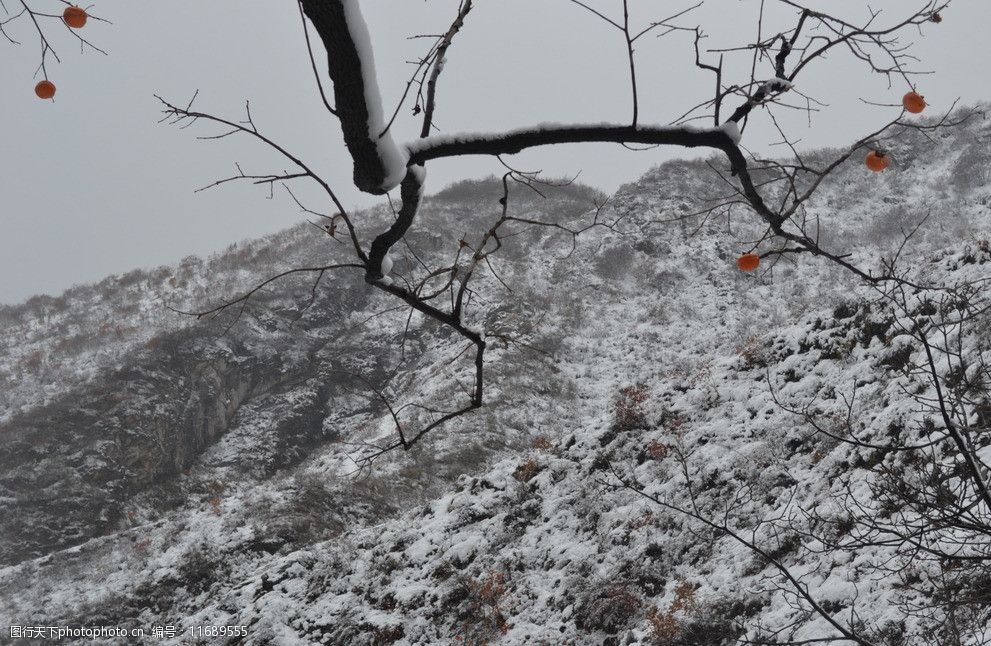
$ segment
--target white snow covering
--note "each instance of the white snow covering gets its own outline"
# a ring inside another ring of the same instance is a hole
[[[786,78],[775,77],[766,81],[763,86],[765,92],[782,92],[787,91],[793,88],[794,84]]]
[[[368,112],[368,129],[369,137],[376,142],[379,157],[385,168],[385,177],[379,189],[387,192],[399,185],[405,175],[409,155],[394,142],[391,132],[385,132],[387,122],[379,89],[370,34],[360,8],[358,0],[343,0],[343,6],[349,32],[356,47],[361,65],[365,101]]]
[[[383,258],[380,266],[380,270],[383,276],[384,277],[389,275],[392,271],[394,264],[394,260],[388,252]]]
[[[738,123],[734,121],[726,121],[720,128],[735,144],[739,144],[742,139],[742,134]]]
[[[422,197],[426,181],[427,172],[425,166],[417,164],[413,164],[407,169],[407,173],[411,175],[413,179],[415,179],[419,188],[419,195]]]
[[[422,138],[408,142],[405,146],[409,156],[414,156],[424,151],[445,145],[472,142],[482,142],[497,141],[510,137],[548,131],[577,131],[594,128],[603,129],[620,129],[629,128],[629,124],[610,122],[570,123],[542,122],[535,125],[506,131],[490,132],[467,132],[433,136]],[[637,131],[645,133],[701,133],[715,131],[711,128],[701,128],[691,125],[668,126],[664,125],[642,125],[637,125]]]

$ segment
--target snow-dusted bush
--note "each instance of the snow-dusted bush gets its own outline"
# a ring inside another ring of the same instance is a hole
[[[604,632],[608,634],[614,634],[630,625],[642,605],[641,599],[627,587],[620,584],[611,583],[600,586],[594,586],[585,593],[577,605],[575,622],[579,629],[589,632]]]
[[[641,383],[621,388],[615,397],[613,407],[613,430],[620,432],[624,432],[640,428],[646,428],[648,423],[645,405],[649,397],[649,390],[646,384]]]
[[[482,646],[497,640],[508,631],[509,625],[501,606],[503,599],[507,592],[506,577],[503,573],[492,571],[478,578],[462,577],[443,603],[454,613],[455,638],[458,642],[470,646]]]

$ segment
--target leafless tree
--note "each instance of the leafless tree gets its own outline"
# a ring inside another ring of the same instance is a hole
[[[838,264],[872,284],[902,280],[889,272],[854,266],[843,251],[821,247],[815,225],[806,220],[805,206],[828,175],[849,159],[910,129],[938,129],[958,122],[948,114],[933,122],[912,121],[904,111],[861,138],[825,166],[806,165],[793,145],[795,159],[789,163],[751,158],[740,144],[739,134],[760,110],[774,119],[774,109],[794,109],[783,100],[811,65],[837,50],[847,50],[888,83],[899,81],[911,90],[914,60],[901,38],[934,20],[949,3],[931,2],[889,23],[874,11],[859,24],[781,0],[774,9],[795,14],[795,27],[781,34],[762,34],[756,42],[718,50],[702,50],[703,28],[685,23],[699,5],[688,5],[664,18],[647,20],[636,28],[629,0],[617,2],[623,18],[616,19],[584,2],[571,2],[621,34],[628,56],[632,111],[630,122],[611,125],[570,124],[525,128],[499,133],[434,134],[440,83],[446,62],[474,7],[471,0],[462,1],[449,27],[434,39],[414,70],[395,109],[385,110],[375,76],[371,41],[358,4],[352,0],[318,1],[300,0],[299,7],[319,92],[330,116],[340,122],[344,142],[353,160],[353,184],[365,193],[384,194],[400,189],[393,225],[367,241],[360,238],[351,214],[347,213],[329,183],[288,150],[264,135],[256,126],[248,104],[244,120],[227,119],[162,99],[166,121],[185,126],[201,120],[224,128],[215,138],[245,134],[275,150],[294,167],[290,171],[261,175],[239,173],[216,184],[242,180],[270,186],[303,180],[315,182],[325,193],[334,215],[322,214],[332,231],[343,228],[356,262],[296,270],[316,273],[317,283],[328,271],[359,269],[369,284],[460,334],[474,353],[474,384],[465,406],[446,412],[420,431],[405,432],[396,414],[397,440],[383,449],[409,448],[437,425],[478,408],[483,403],[486,332],[466,324],[465,307],[470,281],[480,267],[491,270],[489,256],[500,248],[499,228],[513,223],[563,227],[553,222],[530,222],[506,211],[508,183],[501,217],[473,253],[463,238],[454,264],[426,269],[422,277],[400,280],[392,274],[391,251],[416,224],[430,160],[470,155],[507,156],[538,146],[593,142],[709,148],[725,156],[726,169],[714,167],[732,194],[713,210],[739,204],[765,223],[767,233],[752,246],[764,259],[805,252]],[[648,35],[675,37],[687,33],[699,71],[716,75],[714,95],[666,126],[640,123],[635,45]],[[393,141],[391,129],[405,104],[421,121],[420,138],[400,146]],[[752,56],[751,77],[730,83],[723,77],[726,56]],[[328,93],[308,28],[314,31],[326,49],[330,84]],[[506,179],[533,188],[538,178],[509,168]],[[250,293],[219,306],[243,305]],[[710,120],[711,127],[696,127],[694,120]],[[718,63],[706,63],[703,59],[718,52]],[[602,225],[597,207],[591,226]],[[766,9],[762,7],[757,17],[762,25]],[[778,196],[773,205],[766,196]]]
[[[825,65],[833,53],[846,52],[889,87],[914,90],[918,62],[905,38],[938,21],[949,0],[928,0],[894,18],[869,9],[859,21],[807,7],[793,0],[765,0],[756,11],[757,36],[752,40],[706,49],[706,30],[689,22],[700,4],[687,3],[662,17],[637,18],[641,8],[627,0],[617,0],[608,10],[597,3],[569,0],[561,2],[600,21],[625,49],[631,102],[629,118],[614,124],[570,124],[537,126],[496,133],[472,132],[438,136],[434,125],[445,64],[468,26],[474,0],[461,0],[448,28],[431,38],[393,109],[383,105],[375,73],[371,39],[357,0],[299,0],[298,8],[319,94],[330,118],[338,122],[353,163],[352,183],[373,196],[399,193],[390,227],[365,240],[328,180],[316,173],[311,165],[257,128],[249,103],[242,119],[223,118],[198,109],[194,99],[180,104],[162,98],[163,121],[184,127],[200,122],[220,128],[207,139],[246,136],[278,153],[291,170],[260,174],[237,173],[210,186],[242,181],[269,186],[311,182],[321,189],[326,204],[311,210],[290,194],[300,207],[323,220],[324,233],[345,238],[353,257],[347,262],[292,269],[216,306],[196,313],[200,317],[244,306],[258,290],[287,275],[311,274],[314,296],[326,274],[359,271],[369,285],[455,332],[473,357],[472,384],[465,401],[449,410],[435,410],[433,421],[411,430],[402,417],[407,407],[396,407],[372,385],[395,421],[396,440],[374,448],[371,457],[396,448],[409,449],[434,428],[483,406],[485,352],[495,333],[476,327],[467,314],[474,279],[481,271],[495,272],[491,264],[508,227],[552,227],[573,239],[595,227],[611,226],[596,204],[587,223],[577,227],[510,212],[509,188],[541,190],[538,176],[506,166],[505,157],[539,146],[605,142],[629,147],[639,145],[710,149],[723,157],[709,164],[728,189],[725,199],[697,214],[704,216],[736,208],[761,224],[764,232],[749,250],[772,262],[789,254],[810,254],[843,268],[897,301],[919,286],[898,271],[895,256],[875,267],[857,266],[845,251],[820,245],[819,226],[805,209],[828,177],[849,160],[870,150],[882,150],[908,131],[928,132],[957,124],[964,118],[950,111],[931,121],[916,120],[896,103],[889,120],[850,138],[856,141],[824,164],[807,163],[776,117],[780,110],[803,110],[811,117],[825,106],[799,89],[817,65]],[[925,438],[885,448],[823,427],[815,430],[870,449],[932,456],[913,489],[896,492],[916,515],[902,525],[866,526],[870,541],[895,541],[900,548],[941,560],[983,563],[988,553],[960,549],[974,536],[986,537],[991,504],[986,469],[975,453],[973,384],[950,384],[936,364],[943,358],[963,362],[946,324],[921,321],[910,331],[928,358],[915,372],[927,376],[937,395],[926,403],[943,423]],[[452,263],[398,274],[390,254],[416,226],[430,161],[472,155],[491,156],[505,165],[500,215],[489,228],[461,238]],[[685,38],[698,73],[713,76],[713,93],[667,124],[643,124],[636,46],[648,37]],[[804,608],[819,615],[836,630],[835,640],[874,644],[855,621],[838,620],[761,543],[758,533],[734,530],[730,513],[717,520],[710,509],[680,506],[652,495],[644,488],[619,476],[620,484],[734,539],[769,561]],[[766,118],[776,127],[791,158],[773,160],[750,155],[740,141],[750,119]],[[21,17],[34,21],[42,46],[42,73],[54,51],[39,18],[47,17],[20,0],[21,11],[8,12],[0,31]],[[421,121],[418,140],[396,144],[391,129],[406,110]],[[792,17],[792,28],[779,33],[765,32],[766,12]],[[750,71],[745,78],[729,78],[729,57],[748,59]],[[938,506],[947,476],[952,481],[949,506]],[[953,454],[935,453],[945,438]],[[327,53],[322,64],[315,42],[317,37]],[[822,424],[805,410],[810,424]]]
[[[202,120],[223,129],[205,140],[245,135],[276,151],[293,169],[265,174],[236,173],[205,188],[242,180],[271,187],[309,180],[320,187],[330,207],[311,211],[290,194],[304,211],[325,220],[324,230],[335,236],[340,228],[353,250],[353,262],[292,269],[197,315],[210,315],[234,306],[242,309],[254,293],[282,277],[307,273],[315,275],[313,295],[328,272],[360,270],[368,283],[458,333],[474,349],[474,385],[467,405],[446,413],[425,429],[407,436],[398,426],[395,447],[408,448],[436,425],[478,408],[483,404],[486,333],[465,323],[465,307],[471,279],[481,264],[491,270],[489,256],[500,248],[499,228],[511,223],[556,227],[575,236],[579,233],[552,222],[535,222],[507,212],[508,184],[502,200],[504,214],[474,252],[461,254],[468,244],[463,238],[455,262],[446,267],[427,268],[426,275],[415,280],[393,280],[389,253],[416,223],[430,160],[476,154],[502,158],[538,146],[598,142],[707,148],[724,154],[726,169],[713,167],[731,192],[723,202],[706,208],[706,215],[741,205],[765,223],[766,232],[752,247],[763,259],[806,252],[836,263],[872,284],[903,279],[888,272],[854,266],[844,252],[820,246],[817,223],[808,221],[805,206],[824,180],[847,160],[870,147],[878,148],[910,129],[933,130],[958,123],[948,114],[932,123],[908,120],[904,111],[861,138],[825,166],[806,165],[789,137],[781,133],[795,159],[786,162],[749,157],[738,137],[757,110],[765,113],[776,125],[775,109],[797,109],[785,101],[805,72],[835,51],[847,51],[890,85],[897,82],[912,90],[916,63],[904,35],[938,19],[950,2],[931,1],[891,22],[872,10],[860,24],[786,0],[761,5],[757,15],[758,37],[755,42],[703,51],[704,29],[687,22],[702,3],[687,4],[667,17],[642,19],[638,27],[630,0],[616,0],[621,19],[578,0],[568,1],[620,34],[628,57],[632,116],[627,124],[603,125],[571,124],[525,128],[496,134],[468,133],[442,136],[433,134],[439,88],[445,64],[473,9],[473,0],[462,0],[448,29],[433,38],[403,90],[400,103],[390,112],[383,106],[375,73],[371,39],[356,0],[300,0],[298,6],[318,91],[329,115],[340,123],[344,142],[353,160],[353,184],[365,193],[384,194],[399,188],[398,208],[391,226],[369,240],[362,240],[353,220],[333,190],[332,185],[301,158],[260,131],[246,102],[244,118],[236,121],[194,109],[195,97],[183,106],[163,99],[164,121],[185,127]],[[636,44],[648,36],[675,37],[688,35],[698,70],[715,75],[714,94],[666,126],[640,123]],[[0,29],[20,20],[30,20],[41,43],[41,72],[47,75],[46,60],[57,57],[45,22],[62,18],[55,11],[38,9],[27,0],[18,0],[18,9],[9,9]],[[390,129],[410,102],[413,116],[421,118],[420,139],[397,146]],[[763,34],[766,10],[794,14],[796,26],[783,33]],[[750,78],[729,82],[723,68],[727,56],[751,57]],[[331,97],[311,37],[311,27],[326,48]],[[536,176],[510,169],[506,177],[533,189]],[[83,45],[90,45],[75,29],[69,31]],[[602,225],[598,204],[592,226]],[[711,121],[711,127],[695,127],[694,121]],[[811,113],[811,98],[803,109]],[[61,0],[54,7],[70,6]],[[703,59],[717,55],[711,64]]]

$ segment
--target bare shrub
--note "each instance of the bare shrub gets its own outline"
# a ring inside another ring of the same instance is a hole
[[[532,459],[528,459],[520,464],[513,472],[513,478],[521,482],[527,482],[536,476],[542,469],[541,465],[536,461]]]
[[[651,440],[645,448],[645,452],[648,459],[658,461],[662,460],[667,457],[670,450],[668,445],[656,440]]]
[[[472,580],[462,580],[452,593],[452,600],[461,601],[458,622],[460,629],[455,637],[456,641],[466,645],[474,645],[481,646],[489,643],[508,632],[509,626],[500,605],[507,591],[505,575],[499,572],[492,571],[483,578]]]
[[[616,584],[611,584],[591,590],[579,604],[576,614],[576,624],[578,628],[587,631],[596,631],[600,630],[609,634],[614,634],[622,628],[626,627],[639,610],[641,605],[639,597],[632,593],[624,586]]]
[[[550,451],[553,447],[553,442],[545,436],[541,435],[534,439],[531,445],[532,448],[537,450],[544,451]]]
[[[675,586],[675,596],[666,611],[656,608],[649,611],[647,617],[649,641],[656,646],[712,646],[735,644],[742,630],[739,619],[752,615],[761,605],[761,601],[722,601],[703,607],[696,595],[696,588],[688,582],[680,581]]]
[[[615,398],[613,406],[613,414],[614,418],[613,429],[617,431],[627,431],[639,428],[647,428],[645,405],[649,395],[648,387],[641,383],[635,385],[622,388]]]
[[[735,348],[735,352],[743,359],[747,368],[761,367],[767,365],[767,358],[762,338],[758,335],[752,335]]]

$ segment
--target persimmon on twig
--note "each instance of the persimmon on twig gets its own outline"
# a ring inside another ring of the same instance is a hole
[[[55,96],[56,86],[49,76],[49,57],[59,64],[61,59],[55,48],[50,31],[54,23],[60,23],[79,44],[81,53],[88,49],[107,56],[106,51],[95,44],[81,33],[90,20],[109,24],[108,20],[92,13],[89,8],[83,8],[72,4],[67,0],[16,0],[16,9],[8,8],[6,2],[0,4],[0,10],[5,15],[0,21],[0,34],[10,45],[20,45],[21,41],[12,35],[11,30],[19,23],[29,23],[41,47],[40,60],[35,76],[41,75],[41,79],[35,87],[35,93],[39,98],[50,99]],[[40,6],[55,8],[39,9]]]

